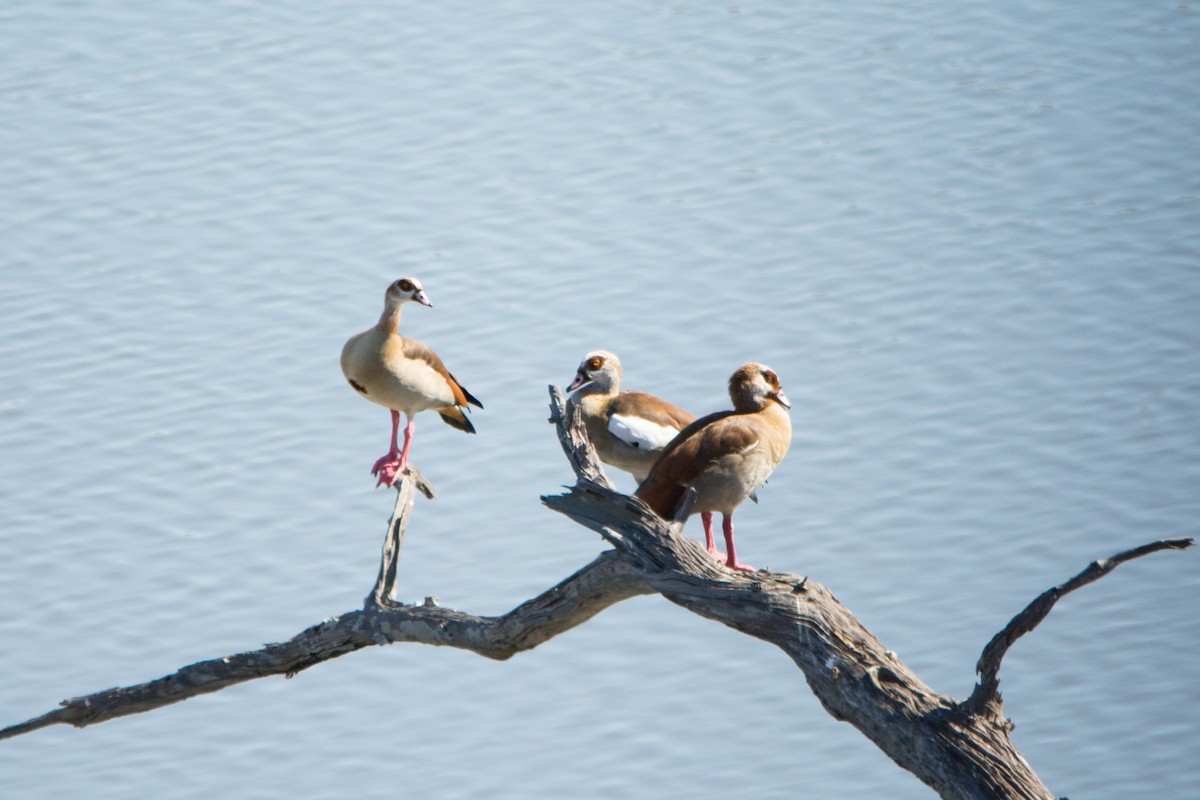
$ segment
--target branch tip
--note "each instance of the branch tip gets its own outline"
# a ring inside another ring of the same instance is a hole
[[[977,715],[990,706],[997,717],[1001,704],[998,673],[1003,659],[1009,649],[1021,636],[1034,630],[1046,617],[1059,599],[1073,591],[1100,579],[1125,562],[1163,550],[1184,550],[1194,545],[1195,540],[1191,537],[1155,541],[1119,552],[1106,559],[1093,560],[1082,571],[1063,583],[1048,589],[1036,597],[986,644],[976,666],[978,681],[970,697],[959,705],[960,709],[970,715]]]

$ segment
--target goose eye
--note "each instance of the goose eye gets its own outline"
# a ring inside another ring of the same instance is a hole
[[[396,284],[399,289],[405,292],[410,292],[414,289],[414,285],[407,279],[399,279]]]
[[[588,362],[587,369],[591,371],[599,370],[603,365],[604,361],[602,358],[593,358]]]

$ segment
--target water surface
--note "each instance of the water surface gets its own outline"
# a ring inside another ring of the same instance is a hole
[[[48,712],[60,698],[155,678],[188,663],[258,647],[357,606],[372,584],[391,498],[366,473],[386,447],[387,415],[346,388],[336,362],[343,340],[375,320],[387,282],[406,273],[421,276],[436,308],[407,310],[404,331],[432,345],[484,405],[471,438],[422,416],[413,455],[441,495],[420,505],[403,554],[401,594],[477,613],[500,613],[564,578],[603,549],[597,537],[539,504],[572,477],[546,421],[546,384],[565,384],[591,347],[620,354],[628,383],[702,412],[724,407],[727,375],[746,359],[773,365],[793,399],[794,448],[737,526],[744,559],[821,581],[936,690],[965,697],[981,646],[1027,601],[1097,558],[1158,537],[1193,535],[1200,512],[1200,179],[1197,15],[1189,3],[1011,5],[760,3],[692,7],[621,1],[590,9],[553,4],[216,3],[9,3],[0,13],[0,459],[0,639],[7,653],[0,724]],[[536,650],[501,664],[443,649],[391,646],[85,730],[50,728],[0,745],[0,778],[12,797],[616,797],[794,796],[927,798],[933,793],[821,707],[779,651],[649,597],[630,600]],[[1147,557],[1068,598],[1006,659],[1002,684],[1018,747],[1057,795],[1094,798],[1187,797],[1196,785],[1200,577],[1194,552]]]

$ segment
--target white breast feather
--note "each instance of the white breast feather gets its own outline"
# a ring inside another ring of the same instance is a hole
[[[609,419],[608,428],[609,432],[628,445],[644,450],[657,450],[662,448],[673,439],[678,432],[675,428],[661,425],[639,417],[620,415],[614,415]]]

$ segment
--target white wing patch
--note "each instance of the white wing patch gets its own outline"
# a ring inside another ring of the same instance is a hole
[[[673,427],[660,425],[643,418],[616,414],[609,418],[608,431],[629,446],[645,450],[657,450],[666,446],[675,436],[679,431]]]

